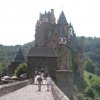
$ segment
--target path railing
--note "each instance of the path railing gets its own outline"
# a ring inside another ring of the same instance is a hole
[[[54,100],[69,100],[69,98],[58,88],[54,82],[52,82],[51,90],[54,98]]]

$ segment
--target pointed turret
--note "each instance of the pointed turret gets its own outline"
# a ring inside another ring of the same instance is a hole
[[[20,47],[14,59],[15,62],[24,62],[25,61],[23,53],[21,49]]]
[[[60,44],[66,45],[67,41],[66,42],[67,30],[66,32],[68,24],[65,16],[63,10],[60,15],[58,20],[59,30],[59,44],[62,45]]]
[[[62,11],[60,15],[58,20],[58,24],[64,25],[68,25],[68,23],[65,16],[64,12]]]

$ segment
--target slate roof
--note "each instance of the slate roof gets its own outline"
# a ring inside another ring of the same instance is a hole
[[[62,11],[60,15],[58,20],[58,24],[63,25],[68,25],[64,12]]]
[[[24,62],[25,60],[23,53],[20,47],[19,49],[16,55],[15,54],[14,62]]]
[[[66,37],[66,34],[64,29],[65,25],[68,25],[64,12],[62,11],[59,17],[58,22],[58,23],[60,27],[59,28],[59,36],[62,37]]]
[[[30,51],[29,52],[28,57],[57,57],[57,56],[56,52],[54,48],[44,47],[32,47]]]

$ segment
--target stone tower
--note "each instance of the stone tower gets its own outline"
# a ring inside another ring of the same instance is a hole
[[[18,51],[16,54],[14,59],[10,64],[8,67],[8,74],[9,76],[13,76],[14,74],[15,69],[19,66],[19,64],[26,62],[25,61],[25,59],[22,51],[20,47]]]

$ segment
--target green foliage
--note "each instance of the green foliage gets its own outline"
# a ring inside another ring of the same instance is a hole
[[[73,89],[74,93],[73,96],[73,100],[79,100],[77,99],[81,100],[83,100],[81,99],[85,96],[84,95],[81,90],[80,92],[78,86],[74,84],[74,91]]]
[[[99,77],[96,75],[85,71],[84,74],[84,76],[85,80],[84,80],[87,85],[85,85],[84,90],[85,96],[91,98],[94,100],[96,100],[96,98],[100,98],[100,77]],[[95,99],[93,99],[93,98],[94,98]]]
[[[91,98],[95,98],[95,94],[93,88],[89,87],[88,86],[85,90],[86,96]]]
[[[95,63],[98,68],[97,72],[99,75],[100,71],[98,73],[98,70],[100,70],[100,38],[95,38],[97,37],[91,38],[93,37],[87,37],[89,38],[85,38],[85,42],[84,51],[87,56],[89,56],[90,59]]]
[[[96,38],[95,36],[95,38],[89,37],[86,38],[85,36],[85,49],[84,47],[86,53],[87,52],[92,51],[100,47],[100,38]]]
[[[7,69],[8,65],[12,62],[16,54],[16,53],[21,46],[24,56],[25,56],[25,60],[26,60],[28,53],[31,47],[34,46],[34,41],[33,41],[31,42],[30,42],[26,44],[22,45],[23,46],[19,45],[11,46],[6,46],[0,45],[0,75],[4,76],[5,75],[7,74]]]
[[[7,69],[8,69],[6,65],[6,63],[2,62],[0,62],[0,76],[8,75],[7,74]]]
[[[100,94],[100,78],[98,79],[96,79],[96,80],[92,82],[91,86],[94,90],[98,92],[99,96]]]
[[[27,64],[23,63],[24,64],[20,64],[15,71],[16,76],[18,77],[22,74],[26,73],[27,69]]]
[[[87,60],[85,63],[85,70],[91,73],[95,74],[96,72],[96,66],[91,60]]]
[[[100,77],[99,77],[95,74],[90,73],[86,71],[84,73],[84,87],[83,91],[80,91],[76,85],[74,85],[74,100],[100,100]]]
[[[14,57],[16,53],[16,51],[20,46],[19,45],[13,46],[6,46],[0,45],[0,74],[3,76],[7,74],[7,68],[10,63]]]

